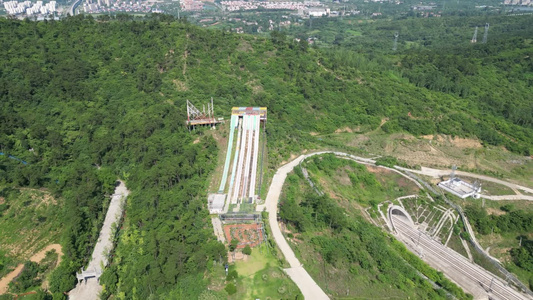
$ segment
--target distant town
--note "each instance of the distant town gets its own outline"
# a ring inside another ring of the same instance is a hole
[[[21,2],[15,1],[7,1],[2,4],[8,15],[15,15],[38,16],[47,16],[57,12],[57,5],[56,1],[49,1],[47,4],[42,1],[38,1],[34,2],[30,1],[25,1]]]
[[[20,19],[28,17],[37,20],[48,18],[57,18],[71,14],[99,14],[136,13],[144,14],[151,13],[165,13],[179,16],[181,12],[205,26],[220,24],[221,19],[237,21],[242,18],[245,27],[237,27],[233,28],[235,32],[260,32],[293,25],[297,23],[295,19],[282,21],[271,20],[267,18],[268,24],[264,23],[258,25],[257,18],[252,18],[232,16],[226,14],[238,14],[248,12],[256,14],[282,12],[290,12],[291,15],[301,19],[324,17],[354,16],[359,15],[364,18],[383,18],[390,15],[390,11],[380,9],[392,4],[398,7],[404,5],[403,11],[418,15],[420,17],[441,17],[443,6],[433,2],[421,2],[414,5],[408,5],[401,0],[365,0],[360,3],[338,0],[330,2],[318,1],[280,1],[236,0],[215,2],[214,0],[187,0],[165,1],[153,0],[147,1],[139,0],[135,1],[119,0],[80,0],[67,3],[53,0],[49,1],[24,1],[16,0],[4,1],[0,0],[0,15],[12,16]],[[530,10],[533,5],[533,0],[502,0],[501,4],[509,10]],[[476,5],[475,9],[497,9],[497,6],[485,5]],[[251,30],[245,26],[256,26]],[[224,16],[216,15],[222,12]]]

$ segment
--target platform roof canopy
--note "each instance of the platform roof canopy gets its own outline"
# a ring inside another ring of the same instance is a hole
[[[232,115],[244,116],[245,115],[260,115],[261,119],[262,120],[266,119],[267,115],[267,108],[265,107],[233,107],[232,110]]]

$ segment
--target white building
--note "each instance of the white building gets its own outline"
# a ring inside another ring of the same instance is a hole
[[[226,196],[226,194],[209,194],[208,197],[208,209],[211,215],[212,214],[218,214],[223,213]]]
[[[307,15],[314,17],[319,17],[326,16],[330,14],[330,10],[329,8],[325,8],[314,7],[307,9]]]
[[[49,3],[43,4],[43,1],[36,1],[34,4],[30,1],[19,2],[15,1],[8,1],[4,3],[4,7],[8,15],[12,15],[25,14],[29,16],[36,15],[48,15],[53,13],[57,11],[56,1],[50,1]]]
[[[479,194],[481,191],[481,186],[476,184],[473,185],[462,180],[456,177],[453,177],[448,180],[443,181],[438,184],[438,186],[447,191],[463,199],[471,196],[475,198],[479,198]]]

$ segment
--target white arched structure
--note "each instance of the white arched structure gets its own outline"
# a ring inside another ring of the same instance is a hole
[[[407,220],[414,228],[415,224],[412,219],[408,212],[402,207],[397,205],[389,205],[387,213],[387,217],[392,227],[392,231],[396,231],[392,217],[392,214],[397,215],[404,218],[406,220]]]

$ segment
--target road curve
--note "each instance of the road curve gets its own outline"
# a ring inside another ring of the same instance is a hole
[[[279,168],[272,180],[264,205],[258,205],[256,210],[261,211],[265,208],[269,215],[269,221],[273,238],[291,267],[284,270],[296,284],[304,296],[304,298],[309,300],[314,299],[320,300],[329,298],[326,294],[317,284],[303,267],[297,258],[282,234],[277,219],[277,215],[278,203],[282,188],[288,173],[303,160],[310,156],[322,154],[331,152],[318,152],[300,156],[294,160]]]
[[[75,11],[76,7],[80,4],[82,0],[75,0],[71,7],[69,8],[69,12],[71,16],[74,16],[75,15]]]
[[[273,177],[264,205],[258,205],[256,209],[258,211],[266,210],[269,214],[269,221],[273,237],[291,267],[284,270],[297,285],[306,299],[330,299],[316,283],[309,274],[303,267],[286,241],[281,232],[277,219],[278,203],[282,188],[288,173],[292,171],[294,167],[307,158],[312,156],[330,153],[343,157],[347,157],[365,164],[374,164],[375,160],[355,156],[340,152],[330,151],[321,151],[300,156],[288,163],[280,167]],[[457,171],[455,174],[472,177],[505,185],[509,187],[533,193],[533,189],[490,177],[482,175],[467,172]],[[395,169],[436,177],[448,175],[451,171],[422,167],[422,170],[413,170],[395,166]],[[496,295],[497,291],[493,291],[490,296],[501,300],[502,294]],[[524,295],[519,293],[517,298],[518,300]]]
[[[521,190],[529,193],[533,194],[533,189],[531,188],[512,183],[502,180],[484,175],[477,174],[463,171],[458,171],[457,169],[456,174],[458,175],[475,178],[496,183],[499,184],[504,185],[513,189]],[[395,168],[399,170],[408,171],[413,173],[420,174],[437,178],[441,176],[448,176],[451,172],[451,170],[445,170],[423,167],[421,167],[421,170],[414,170],[396,166]],[[531,200],[528,198],[521,198],[517,197],[512,200]],[[497,200],[503,200],[502,198]]]

